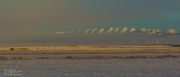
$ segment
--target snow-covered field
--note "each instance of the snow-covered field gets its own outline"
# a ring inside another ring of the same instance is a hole
[[[26,57],[38,57],[42,56],[47,57],[68,57],[70,58],[60,59],[24,59],[4,60],[0,60],[0,77],[180,77],[180,66],[179,68],[180,62],[180,53],[125,53],[121,54],[22,54]],[[73,57],[99,57],[102,56],[109,56],[126,57],[124,58],[90,58],[92,59],[84,58],[77,58],[73,59]],[[127,57],[125,56],[145,56],[148,58],[141,58],[143,57],[137,58],[132,58],[134,57],[129,58]],[[1,56],[18,56],[18,54],[1,54]],[[155,57],[158,56],[162,56],[164,55],[169,55],[169,58],[168,56],[164,57]],[[175,57],[170,57],[172,56],[177,56]],[[12,72],[7,72],[10,71]]]

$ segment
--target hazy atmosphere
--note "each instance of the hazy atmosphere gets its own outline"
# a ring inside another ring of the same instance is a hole
[[[80,33],[84,31],[89,28],[104,27],[120,27],[129,26],[129,27],[133,26],[137,28],[143,27],[154,28],[159,28],[163,29],[174,28],[179,31],[180,29],[180,0],[0,0],[0,11],[1,9],[0,16],[0,44],[13,44],[38,43],[79,43],[83,42],[88,43],[121,43],[134,41],[141,42],[143,41],[141,40],[153,42],[157,39],[163,42],[172,43],[176,43],[180,44],[180,35],[150,35],[134,33],[120,34],[106,34],[100,35],[96,34],[92,35],[84,35]],[[75,33],[67,35],[59,35],[55,32],[71,31]]]
[[[180,0],[0,0],[0,77],[180,77],[180,4]]]

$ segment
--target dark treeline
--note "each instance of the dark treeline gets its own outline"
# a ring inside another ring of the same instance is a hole
[[[56,60],[61,59],[67,59],[71,60],[76,59],[98,59],[96,60],[101,59],[157,59],[172,58],[180,58],[180,56],[170,55],[163,55],[149,56],[136,56],[132,55],[134,56],[86,56],[88,57],[84,56],[65,56],[61,57],[63,56],[59,57],[54,57],[42,56],[32,57],[28,57],[14,56],[0,56],[0,60],[41,60],[52,59]]]

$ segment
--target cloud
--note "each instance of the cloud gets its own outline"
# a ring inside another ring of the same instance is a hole
[[[156,29],[157,34],[158,33],[162,32],[160,29]]]
[[[88,34],[89,33],[91,29],[88,29],[84,31],[84,34]]]
[[[147,32],[147,29],[145,28],[141,28],[140,31],[143,32]]]
[[[123,33],[129,32],[128,31],[129,28],[128,27],[124,27],[121,31]]]
[[[105,29],[104,28],[100,28],[102,29],[99,29],[99,33],[102,34],[103,33]]]
[[[56,32],[56,34],[61,35],[65,35],[67,33],[63,31],[61,32]]]
[[[173,34],[177,33],[178,31],[175,29],[168,29],[167,32]]]
[[[93,34],[99,29],[95,28],[93,30],[92,28],[91,34]]]
[[[131,28],[130,28],[129,32],[135,32],[136,30],[137,29],[133,27]]]
[[[114,28],[112,27],[110,27],[107,32],[108,33],[109,33],[113,32]]]
[[[114,33],[117,33],[120,29],[119,28],[115,28]]]

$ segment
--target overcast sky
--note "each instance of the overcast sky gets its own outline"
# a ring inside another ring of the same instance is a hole
[[[137,26],[141,26],[141,24],[150,25],[153,27],[159,26],[165,28],[169,28],[170,27],[179,29],[180,27],[180,0],[0,0],[0,39],[3,40],[9,40],[14,41],[12,40],[33,39],[43,39],[54,38],[57,36],[53,34],[60,30],[72,29],[76,29],[84,27],[92,27],[86,25],[112,24],[132,24]]]

